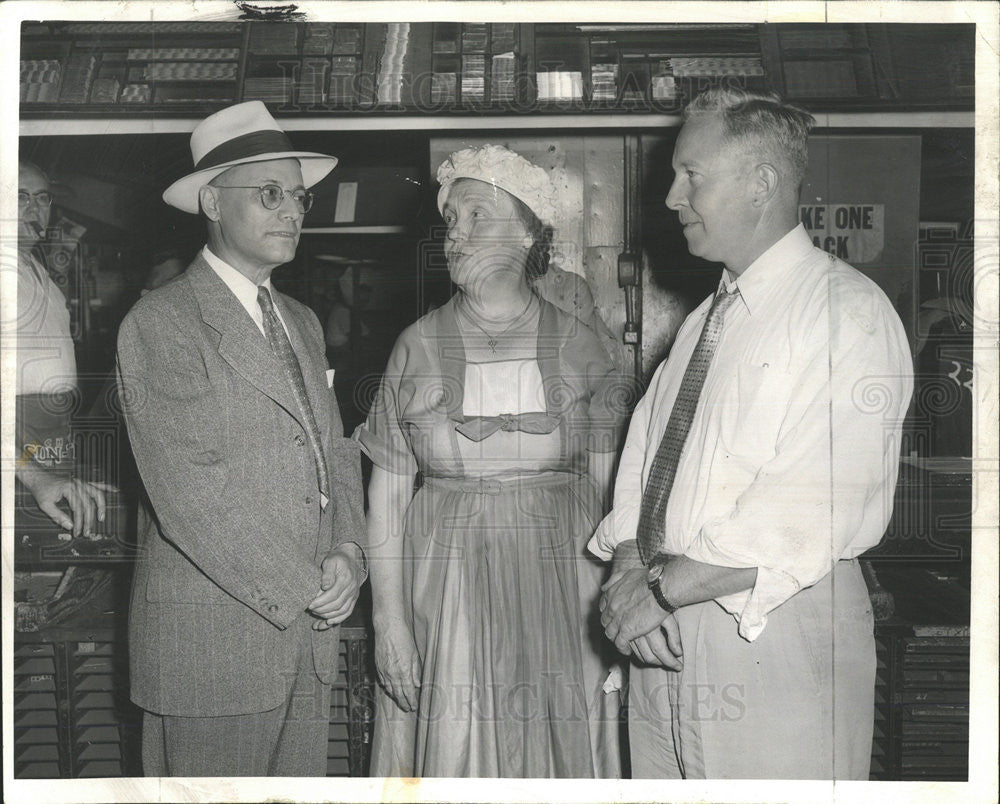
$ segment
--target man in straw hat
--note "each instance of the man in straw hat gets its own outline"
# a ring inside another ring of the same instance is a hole
[[[358,449],[344,437],[318,320],[309,309],[272,288],[272,269],[293,259],[313,186],[335,167],[335,157],[296,151],[261,102],[254,101],[226,108],[201,122],[190,138],[195,170],[172,184],[162,196],[168,204],[206,219],[208,242],[183,275],[144,296],[127,315],[119,333],[118,360],[126,422],[151,510],[150,526],[141,533],[130,614],[131,694],[144,711],[143,758],[146,775],[212,776],[325,775],[331,680],[337,671],[338,625],[351,613],[367,571]]]

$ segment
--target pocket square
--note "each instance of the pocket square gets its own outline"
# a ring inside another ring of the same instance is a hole
[[[333,387],[335,371],[334,369],[327,369],[325,373],[326,373],[326,380],[328,389]]]

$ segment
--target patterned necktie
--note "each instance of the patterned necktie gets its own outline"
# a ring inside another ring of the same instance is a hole
[[[290,383],[293,395],[303,415],[306,436],[312,450],[315,463],[319,490],[325,499],[329,500],[329,479],[318,428],[311,405],[308,399],[301,368],[285,329],[278,318],[269,292],[264,286],[258,286],[257,300],[262,312],[265,334],[275,354],[283,366]]]
[[[705,378],[721,335],[725,312],[739,295],[739,290],[717,293],[708,313],[702,332],[688,364],[662,439],[654,458],[642,499],[637,535],[638,547],[641,560],[645,565],[659,551],[665,532],[665,511],[674,481],[679,459],[691,426]]]

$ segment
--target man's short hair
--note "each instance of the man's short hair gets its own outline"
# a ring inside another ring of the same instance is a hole
[[[808,161],[807,143],[809,131],[815,123],[815,118],[804,110],[784,102],[775,93],[756,93],[737,88],[711,88],[696,97],[684,108],[684,121],[703,115],[717,115],[722,119],[724,135],[728,140],[765,159],[791,178],[791,187],[798,188],[804,177]]]

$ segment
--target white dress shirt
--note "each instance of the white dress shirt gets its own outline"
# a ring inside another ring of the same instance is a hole
[[[71,320],[65,297],[49,276],[43,266],[31,255],[18,254],[17,314],[16,394],[51,394],[70,391],[78,387],[74,345],[71,334]]]
[[[202,256],[209,265],[230,289],[240,303],[246,310],[262,334],[265,334],[263,323],[263,315],[257,300],[258,286],[242,273],[213,253],[207,245],[202,248]],[[273,300],[275,292],[269,276],[261,285],[267,289]],[[278,307],[275,303],[275,312],[287,334],[288,330]]]
[[[799,591],[821,580],[839,559],[854,558],[880,541],[890,518],[897,475],[901,428],[913,389],[912,362],[904,329],[889,300],[871,279],[816,247],[800,224],[764,253],[736,281],[742,298],[728,309],[721,337],[703,387],[666,510],[664,552],[719,566],[758,569],[755,587],[716,600],[737,619],[741,636],[752,641],[765,627],[768,613]],[[598,556],[609,560],[617,543],[635,538],[643,490],[685,371],[703,327],[712,298],[707,299],[684,321],[667,360],[659,367],[633,415],[617,474],[613,509],[598,528],[588,547]]]

